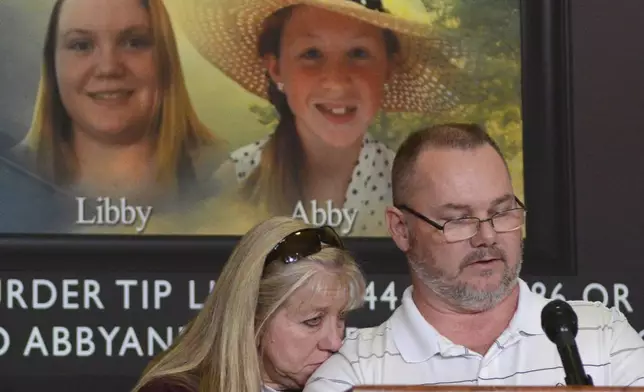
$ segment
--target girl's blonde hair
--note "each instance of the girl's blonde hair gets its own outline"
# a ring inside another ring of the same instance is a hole
[[[321,272],[333,273],[336,278],[333,284],[343,289],[347,299],[344,311],[355,309],[363,304],[365,281],[359,266],[346,250],[326,246],[319,252],[289,265],[278,259],[265,266],[266,255],[285,237],[296,231],[312,227],[299,220],[283,217],[274,217],[255,226],[240,240],[224,267],[213,290],[205,301],[203,309],[175,341],[172,346],[149,364],[133,391],[137,392],[148,383],[161,379],[201,392],[257,392],[262,384],[263,367],[259,351],[261,338],[273,315],[297,289],[311,284],[311,279]],[[318,279],[310,288],[319,292],[329,289]]]
[[[223,142],[216,138],[212,133],[199,119],[192,105],[185,82],[174,32],[170,18],[162,0],[141,0],[141,4],[146,8],[150,16],[156,61],[159,71],[160,90],[150,124],[155,137],[155,162],[158,169],[157,178],[160,183],[173,187],[178,186],[178,173],[186,161],[190,163],[189,152],[203,145],[211,145],[217,148],[223,147]],[[40,80],[30,129],[23,143],[26,148],[34,153],[38,171],[60,186],[72,181],[77,170],[77,164],[71,142],[71,133],[72,121],[60,98],[56,74],[55,55],[57,44],[58,23],[64,0],[57,0],[51,12],[45,39]]]

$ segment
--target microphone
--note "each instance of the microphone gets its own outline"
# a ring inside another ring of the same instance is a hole
[[[544,306],[541,313],[541,322],[542,328],[549,339],[556,345],[566,374],[565,381],[567,385],[594,385],[591,376],[585,374],[582,363],[576,344],[575,340],[578,330],[578,319],[576,314],[572,308],[567,302],[560,300],[553,300]]]

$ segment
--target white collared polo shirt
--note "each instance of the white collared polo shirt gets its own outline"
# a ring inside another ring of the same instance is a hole
[[[423,318],[411,297],[412,287],[405,289],[401,305],[390,318],[378,327],[359,329],[347,336],[341,349],[322,365],[310,378],[304,392],[345,391],[355,385],[478,385],[485,386],[502,385],[547,386],[565,385],[565,373],[556,347],[547,337],[541,327],[541,310],[549,300],[530,291],[526,282],[519,280],[520,292],[517,310],[508,327],[484,356],[453,343],[441,335]],[[568,301],[577,314],[579,329],[576,340],[585,371],[591,376],[595,386],[644,386],[644,341],[630,325],[623,314],[615,308],[609,309],[600,304],[582,301]]]

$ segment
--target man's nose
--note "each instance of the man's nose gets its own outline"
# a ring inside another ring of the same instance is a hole
[[[493,226],[492,221],[487,220],[480,223],[476,235],[472,237],[472,242],[474,246],[491,245],[497,242],[496,241],[497,233]]]

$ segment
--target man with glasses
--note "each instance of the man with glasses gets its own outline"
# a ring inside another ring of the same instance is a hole
[[[556,347],[545,335],[541,326],[541,312],[548,300],[530,291],[526,283],[519,278],[522,262],[522,231],[527,213],[524,205],[514,194],[508,168],[499,148],[482,128],[468,124],[445,124],[413,133],[399,148],[392,169],[393,206],[387,209],[386,216],[391,237],[407,258],[412,285],[404,291],[401,305],[387,321],[377,327],[358,330],[347,337],[341,349],[317,370],[309,380],[304,392],[344,391],[356,385],[437,385],[533,385],[546,386],[565,385],[565,373]],[[595,385],[644,386],[644,342],[620,312],[595,303],[570,301],[578,317],[579,332],[576,339],[586,374],[590,375]]]

